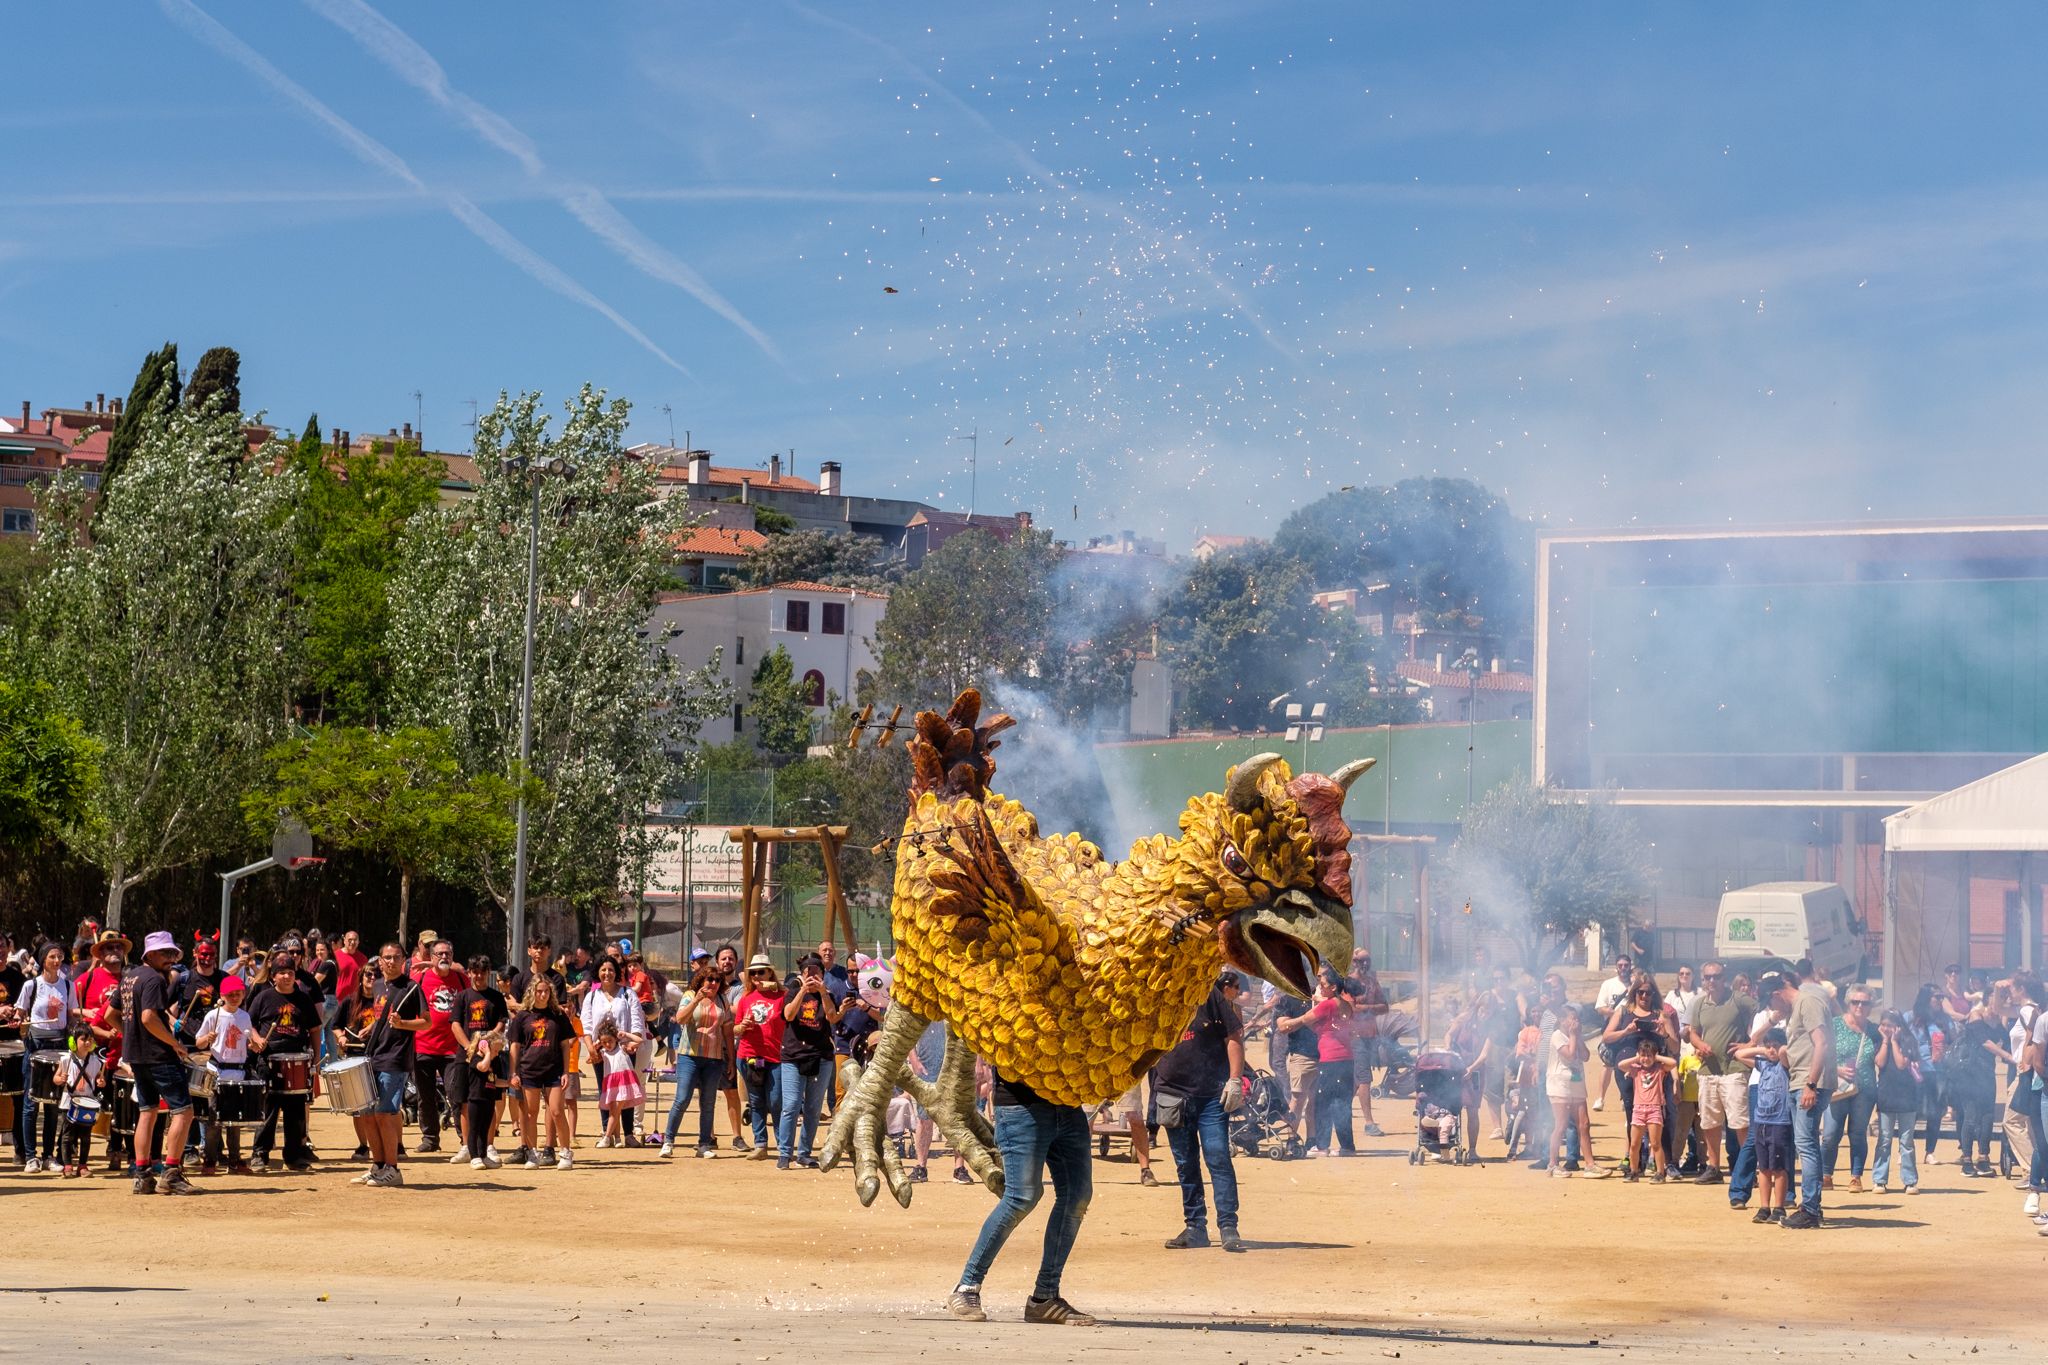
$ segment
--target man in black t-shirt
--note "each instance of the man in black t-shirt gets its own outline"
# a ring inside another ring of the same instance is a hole
[[[402,1135],[401,1107],[405,1086],[414,1068],[414,1036],[428,1025],[427,1013],[420,986],[407,976],[406,952],[397,942],[386,943],[376,960],[382,978],[376,983],[372,1021],[365,1036],[365,1054],[374,1082],[374,1101],[370,1112],[354,1117],[359,1140],[370,1150],[371,1168],[350,1183],[393,1188],[403,1184],[396,1162]]]
[[[1224,1250],[1237,1253],[1247,1249],[1238,1232],[1238,1193],[1229,1140],[1229,1116],[1244,1105],[1242,1026],[1233,1000],[1242,990],[1242,978],[1226,970],[1206,1001],[1196,1011],[1175,1048],[1162,1059],[1153,1072],[1153,1086],[1161,1121],[1166,1127],[1182,1193],[1185,1227],[1164,1245],[1171,1250],[1210,1245],[1201,1165],[1206,1161],[1215,1190],[1216,1222]],[[1179,1109],[1178,1122],[1166,1121],[1174,1108]]]
[[[123,1055],[134,1075],[139,1110],[133,1144],[135,1159],[133,1193],[192,1194],[198,1191],[184,1177],[182,1166],[185,1139],[192,1120],[192,1104],[187,1085],[186,1051],[173,1029],[173,994],[168,972],[182,955],[172,934],[158,930],[145,938],[142,962],[133,975],[129,1004],[123,1015],[124,1039]],[[149,1157],[159,1118],[159,1101],[164,1105],[163,1151],[169,1154],[162,1174],[156,1172]]]
[[[1271,1035],[1277,1046],[1284,1041],[1284,1054],[1271,1059],[1276,1073],[1284,1069],[1289,1095],[1289,1119],[1296,1141],[1304,1140],[1313,1127],[1313,1106],[1320,1065],[1317,1038],[1307,1023],[1312,1004],[1281,991],[1273,1006]]]
[[[284,1132],[283,1158],[289,1170],[309,1170],[314,1155],[307,1141],[307,1114],[311,1090],[285,1094],[281,1087],[287,1079],[277,1058],[296,1055],[305,1057],[309,1082],[320,1022],[320,1004],[296,970],[292,954],[281,950],[273,955],[266,984],[255,992],[247,1008],[251,1018],[251,1050],[263,1056],[270,1081],[264,1120],[252,1143],[251,1170],[265,1173],[281,1119]]]

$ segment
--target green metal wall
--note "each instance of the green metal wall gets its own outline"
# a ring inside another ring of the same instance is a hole
[[[1378,830],[1390,817],[1394,827],[1456,825],[1465,806],[1468,726],[1453,724],[1330,730],[1322,741],[1309,746],[1308,765],[1316,771],[1329,771],[1353,759],[1373,757],[1379,765],[1356,783],[1346,803],[1347,818],[1356,831]],[[1299,769],[1303,746],[1273,734],[1098,745],[1095,755],[1115,809],[1120,840],[1176,831],[1178,816],[1190,795],[1220,789],[1228,766],[1261,751],[1281,752]],[[1472,782],[1475,795],[1530,771],[1533,728],[1528,721],[1495,721],[1469,727],[1473,750]],[[1105,851],[1116,857],[1122,845]]]

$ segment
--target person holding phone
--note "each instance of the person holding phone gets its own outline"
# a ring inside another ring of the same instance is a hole
[[[843,1007],[828,988],[823,960],[814,952],[801,959],[794,989],[786,989],[782,1013],[786,1024],[778,1067],[782,1108],[777,1122],[778,1170],[792,1165],[814,1169],[818,1164],[812,1154],[816,1126],[825,1099],[831,1090],[834,1061],[830,1028],[842,1017]]]

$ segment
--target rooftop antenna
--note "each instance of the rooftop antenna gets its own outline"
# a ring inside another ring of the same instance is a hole
[[[470,410],[470,417],[467,425],[472,435],[472,452],[475,448],[476,433],[478,425],[478,402],[475,398],[464,399]]]
[[[670,446],[673,450],[675,443],[675,431],[673,421],[673,413],[671,405],[664,403],[660,409],[668,418],[670,441]]]
[[[416,413],[414,428],[417,438],[424,449],[423,419],[423,396],[421,391],[416,389],[410,395],[415,399]]]

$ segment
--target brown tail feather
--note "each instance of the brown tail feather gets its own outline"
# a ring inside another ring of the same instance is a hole
[[[948,798],[965,795],[979,798],[985,795],[996,768],[992,750],[1001,744],[992,737],[1016,724],[1008,714],[993,714],[985,724],[978,724],[983,699],[978,691],[971,688],[961,692],[946,715],[924,710],[916,715],[915,736],[908,742],[913,764],[912,799],[930,790]]]

